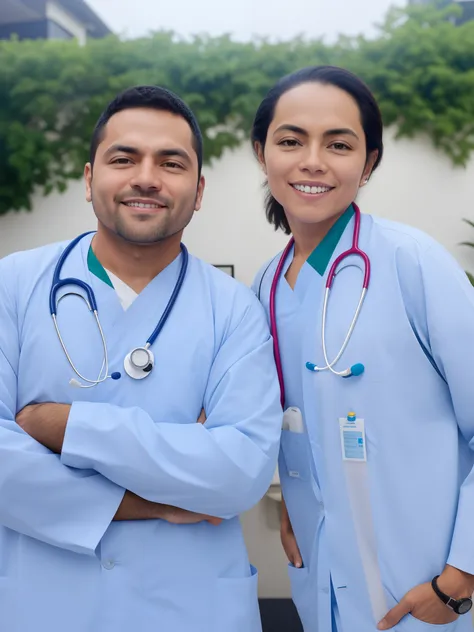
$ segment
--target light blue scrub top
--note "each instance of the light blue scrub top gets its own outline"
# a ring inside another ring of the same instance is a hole
[[[0,261],[0,607],[2,631],[95,632],[195,632],[260,632],[256,570],[249,563],[238,515],[254,506],[268,489],[276,465],[282,418],[271,340],[263,309],[249,289],[212,266],[190,256],[185,282],[168,322],[153,347],[156,367],[144,381],[132,380],[123,371],[123,361],[129,350],[144,343],[164,310],[180,272],[181,254],[166,268],[124,310],[115,289],[87,265],[92,235],[81,240],[64,265],[63,276],[81,278],[93,287],[109,352],[110,371],[122,371],[121,380],[109,380],[91,389],[75,389],[68,384],[73,373],[59,343],[49,312],[49,295],[54,268],[66,243],[12,255]],[[96,377],[103,361],[103,349],[94,319],[80,299],[71,296],[59,302],[58,323],[67,347],[80,373]],[[14,420],[18,411],[32,402],[63,402],[71,405],[61,456],[53,454],[21,430]],[[113,521],[126,489],[148,500],[224,518],[218,528],[204,522],[193,525],[174,525],[162,520]],[[196,423],[203,406],[208,419],[204,425]]]
[[[372,541],[386,610],[391,608],[413,587],[432,580],[448,563],[474,575],[474,390],[469,386],[474,345],[474,291],[462,269],[440,245],[417,229],[364,214],[361,220],[360,247],[371,257],[372,273],[367,297],[346,352],[335,367],[338,371],[359,362],[365,365],[363,376],[344,379],[327,371],[316,373],[306,370],[306,362],[324,366],[321,339],[322,304],[328,270],[335,258],[352,246],[354,222],[352,209],[348,209],[304,264],[292,290],[283,276],[291,262],[290,255],[277,288],[276,311],[286,393],[285,407],[296,406],[302,411],[305,425],[303,434],[283,430],[279,466],[283,493],[304,564],[302,569],[289,568],[293,596],[306,632],[328,632],[334,614],[338,619],[338,632],[376,632],[376,623],[366,570],[349,491],[351,486],[342,457],[339,423],[352,410],[365,421],[368,462],[366,466],[369,506],[366,516],[374,535]],[[364,270],[360,259],[352,256],[342,264],[329,298],[326,337],[329,359],[336,357],[346,335],[360,297]],[[470,614],[449,625],[430,626],[408,615],[394,628],[395,632],[466,632],[473,628]],[[262,268],[253,285],[268,315],[270,287],[280,256]],[[336,596],[337,611],[331,601],[331,588]]]

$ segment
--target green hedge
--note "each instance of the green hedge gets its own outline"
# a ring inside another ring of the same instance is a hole
[[[66,188],[68,179],[80,177],[87,154],[88,143],[94,123],[106,103],[124,88],[143,83],[167,86],[184,98],[197,114],[204,134],[207,161],[220,156],[225,148],[235,146],[247,138],[255,109],[266,91],[280,76],[307,65],[327,63],[343,66],[356,72],[370,85],[379,100],[386,125],[396,125],[400,136],[426,135],[458,165],[466,164],[474,145],[474,21],[456,27],[449,18],[458,9],[412,8],[390,10],[375,39],[341,37],[335,44],[301,39],[275,44],[264,40],[240,44],[227,37],[199,37],[187,42],[170,33],[158,32],[148,37],[126,41],[114,37],[91,41],[84,47],[66,41],[0,41],[0,214],[13,210],[30,209],[33,190],[39,186],[47,193]]]

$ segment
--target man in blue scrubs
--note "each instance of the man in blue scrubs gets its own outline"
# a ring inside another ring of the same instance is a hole
[[[78,287],[63,287],[56,303],[60,340],[50,315],[49,298],[54,269],[67,244],[54,244],[0,260],[0,595],[1,629],[10,632],[63,632],[169,632],[260,632],[256,571],[248,561],[238,515],[255,505],[266,492],[275,469],[281,425],[281,409],[271,341],[263,310],[252,292],[212,266],[190,256],[186,270],[181,240],[184,229],[200,206],[204,189],[201,133],[192,112],[176,95],[157,87],[137,87],[118,96],[102,114],[92,137],[90,162],[85,167],[86,195],[97,217],[97,233],[80,238],[64,262],[61,278],[75,278],[88,284],[94,292],[107,353],[95,319],[77,295],[62,296]],[[147,365],[131,367],[129,351],[139,348],[149,358],[143,347],[178,289],[176,301],[150,351],[154,357]],[[182,287],[178,280],[185,269]]]

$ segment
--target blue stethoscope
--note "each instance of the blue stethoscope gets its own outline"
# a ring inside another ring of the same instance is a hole
[[[109,375],[109,363],[107,346],[104,333],[99,319],[96,299],[92,287],[82,280],[75,278],[60,278],[62,269],[69,255],[74,248],[91,231],[77,236],[63,251],[57,263],[54,271],[49,300],[50,311],[60,343],[68,361],[75,374],[87,384],[83,384],[74,378],[70,380],[70,385],[81,388],[91,388],[109,379],[116,380],[121,378],[121,372],[114,372]],[[84,300],[89,310],[94,316],[98,327],[102,342],[104,357],[98,377],[94,380],[87,379],[76,368],[68,352],[60,332],[57,321],[57,311],[60,301],[66,297],[71,295],[79,297]],[[168,303],[156,327],[143,346],[134,348],[124,359],[124,369],[129,376],[134,379],[142,379],[148,376],[153,369],[155,360],[151,347],[157,339],[168,319],[177,299],[184,282],[188,264],[188,252],[185,246],[181,243],[182,261],[178,278]],[[64,286],[74,286],[84,291],[86,298],[80,292],[68,292],[62,295],[57,300],[57,293]]]

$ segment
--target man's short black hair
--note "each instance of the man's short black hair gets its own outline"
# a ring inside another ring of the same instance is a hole
[[[93,166],[98,146],[102,142],[106,125],[115,114],[128,109],[137,108],[149,108],[172,113],[183,118],[190,126],[193,137],[193,144],[198,160],[198,172],[201,173],[203,157],[203,146],[202,135],[196,118],[191,110],[182,99],[167,89],[159,86],[137,86],[128,89],[118,95],[114,100],[110,102],[97,121],[91,140],[89,159]]]

